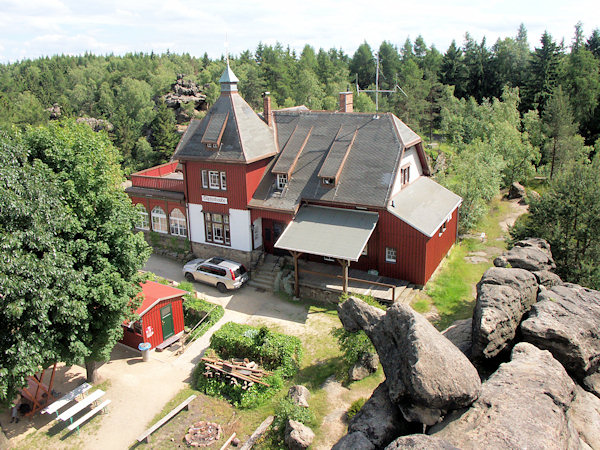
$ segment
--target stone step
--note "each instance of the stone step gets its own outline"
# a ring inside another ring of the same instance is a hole
[[[248,282],[248,286],[256,288],[264,289],[269,291],[273,291],[274,284],[272,280],[270,281],[252,279]]]

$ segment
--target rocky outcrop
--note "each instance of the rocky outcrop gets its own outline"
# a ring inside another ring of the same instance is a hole
[[[558,285],[562,284],[562,281],[560,277],[554,273],[547,270],[543,270],[537,271],[532,272],[536,278],[539,285],[549,288]]]
[[[385,312],[355,298],[350,298],[338,306],[338,313],[345,328],[349,331],[364,330],[367,335],[375,346],[385,373],[390,400],[397,405],[407,420],[432,425],[438,422],[448,411],[470,405],[478,396],[481,386],[480,380],[476,370],[463,353],[447,339],[440,334],[427,320],[404,304],[395,304]]]
[[[480,397],[464,414],[454,413],[441,424],[433,427],[429,433],[462,449],[501,448],[578,448],[579,440],[577,433],[567,420],[567,414],[575,395],[575,385],[559,362],[555,360],[549,352],[541,350],[528,343],[519,343],[513,348],[511,362],[502,364],[498,369],[483,385]]]
[[[365,378],[375,372],[376,372],[379,364],[379,358],[377,354],[367,353],[363,353],[360,357],[358,361],[350,368],[348,373],[350,380],[355,381],[361,380]]]
[[[598,370],[590,375],[586,376],[583,380],[583,386],[588,390],[600,398],[600,367]]]
[[[91,117],[81,117],[76,119],[76,123],[85,123],[91,127],[95,132],[98,132],[104,130],[108,131],[112,131],[114,127],[109,121],[103,119],[99,119]]]
[[[538,301],[533,307],[528,318],[520,325],[524,340],[533,344],[540,348],[548,350],[571,372],[580,380],[596,372],[600,365],[600,292],[584,288],[578,285],[568,283],[541,290],[538,296]]]
[[[526,195],[526,191],[524,187],[519,183],[517,182],[513,182],[510,187],[507,196],[508,199],[520,199],[525,197]]]
[[[446,441],[437,437],[421,434],[415,434],[398,438],[386,447],[385,450],[399,450],[403,449],[424,450],[458,450],[458,449]]]
[[[49,119],[52,120],[57,120],[61,118],[62,113],[60,105],[57,103],[52,103],[54,104],[50,107],[45,110],[49,112]]]
[[[512,344],[517,330],[523,316],[531,307],[536,300],[538,288],[537,279],[531,272],[523,269],[502,268],[494,267],[486,271],[477,286],[477,296],[473,319],[472,342],[473,342],[472,355],[474,359],[488,359],[496,356]]]
[[[381,448],[388,444],[398,436],[414,432],[414,425],[407,422],[403,417],[397,406],[391,402],[388,393],[388,388],[385,381],[376,388],[371,397],[351,420],[348,427],[348,433],[361,432],[376,448]]]
[[[453,323],[452,325],[442,332],[442,335],[452,342],[467,358],[471,358],[472,348],[472,320],[470,317],[469,319],[459,320]]]
[[[568,419],[578,433],[581,440],[589,446],[593,448],[600,448],[600,399],[592,394],[587,392],[580,387],[576,385],[575,390],[576,395],[567,413]]]
[[[346,450],[350,449],[355,450],[375,450],[376,448],[362,432],[352,432],[342,437],[332,448],[332,450]]]
[[[297,405],[304,407],[309,407],[308,400],[310,397],[310,392],[305,386],[299,385],[295,385],[289,388],[288,397]]]
[[[516,242],[513,248],[495,259],[493,264],[497,267],[508,267],[519,268],[531,271],[552,270],[556,267],[550,251],[549,244],[544,240],[536,238],[530,238]]]
[[[184,105],[192,103],[194,110],[204,110],[207,108],[206,99],[206,95],[203,94],[199,86],[190,80],[186,80],[183,74],[178,74],[176,82],[171,87],[171,91],[166,94],[163,98],[166,105],[175,111],[177,123],[181,123],[189,121],[191,118],[184,108]]]
[[[290,450],[303,450],[309,447],[314,439],[315,435],[313,431],[308,427],[300,422],[290,420],[286,421],[285,436],[284,440]]]

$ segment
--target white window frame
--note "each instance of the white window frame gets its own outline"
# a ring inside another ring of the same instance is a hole
[[[227,189],[226,172],[222,171],[221,173],[220,171],[220,186],[221,190],[225,190]]]
[[[179,208],[174,208],[171,212],[169,216],[170,226],[170,234],[178,236],[187,237],[187,225],[185,216]]]
[[[385,252],[386,250],[385,258],[386,262],[391,263],[396,263],[397,261],[397,252],[395,248],[387,247],[386,248]]]
[[[278,190],[282,190],[286,187],[288,182],[288,178],[287,174],[277,174],[277,188]]]
[[[208,175],[209,187],[211,189],[220,189],[220,176],[218,171],[208,171]]]
[[[151,214],[152,228],[153,231],[164,234],[168,234],[167,217],[163,209],[159,206],[155,206],[152,210]]]
[[[203,170],[201,171],[202,183],[202,187],[204,188],[208,188],[208,172],[207,170]]]
[[[206,242],[210,242],[218,244],[230,246],[231,244],[231,240],[229,220],[229,215],[220,213],[214,213],[204,212],[205,224],[205,232]]]
[[[138,216],[138,221],[136,224],[136,228],[143,230],[149,230],[150,228],[150,222],[149,215],[146,209],[143,205],[139,204],[138,210],[139,218]]]

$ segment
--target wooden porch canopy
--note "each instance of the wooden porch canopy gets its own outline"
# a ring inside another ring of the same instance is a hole
[[[298,258],[305,253],[336,259],[343,267],[343,290],[347,293],[348,283],[348,267],[351,261],[358,261],[368,241],[376,226],[379,217],[377,213],[373,212],[317,206],[303,206],[298,212],[292,222],[288,225],[275,244],[275,248],[287,250],[294,256],[295,284],[295,295],[299,296]]]

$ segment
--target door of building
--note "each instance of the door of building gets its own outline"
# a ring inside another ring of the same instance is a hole
[[[162,328],[163,340],[165,340],[170,337],[174,335],[174,326],[172,312],[172,307],[170,303],[164,307],[160,309],[161,320],[162,324]]]
[[[287,251],[275,248],[274,246],[277,241],[283,232],[285,228],[285,223],[280,222],[272,220],[263,219],[263,242],[265,251],[277,255],[286,255],[289,253]]]

